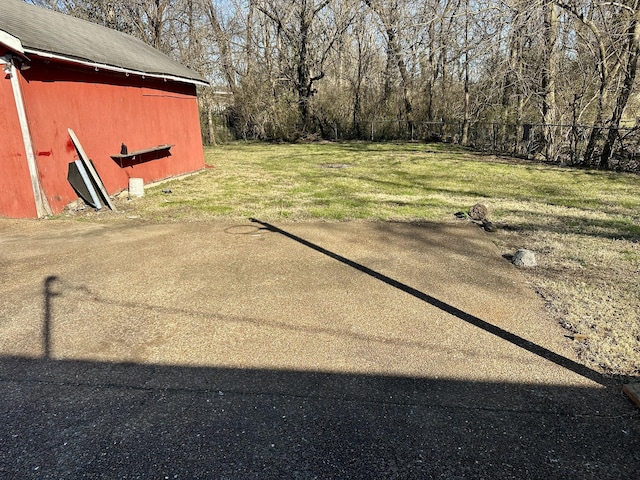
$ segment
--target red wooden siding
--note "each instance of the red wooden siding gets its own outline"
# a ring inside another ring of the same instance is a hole
[[[35,60],[29,69],[22,72],[21,86],[41,183],[53,212],[58,213],[77,196],[67,181],[67,165],[78,157],[67,132],[68,127],[74,130],[87,154],[92,160],[110,195],[126,188],[130,177],[144,178],[144,183],[198,170],[204,167],[204,162],[195,85],[126,75]],[[132,151],[163,144],[173,144],[171,156],[122,168],[109,156],[119,154],[122,142]],[[26,181],[30,188],[29,178],[27,172]]]

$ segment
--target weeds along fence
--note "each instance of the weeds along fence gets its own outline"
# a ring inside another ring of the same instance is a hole
[[[578,125],[511,124],[483,122],[471,122],[468,126],[466,142],[464,142],[464,122],[411,122],[392,120],[382,120],[368,123],[368,140],[377,141],[407,140],[412,141],[437,141],[468,146],[475,150],[508,155],[569,165],[593,167],[599,166],[600,157],[609,132],[609,128]],[[609,169],[640,173],[640,127],[617,129],[616,139],[609,162]],[[555,140],[550,144],[546,143],[547,134]]]

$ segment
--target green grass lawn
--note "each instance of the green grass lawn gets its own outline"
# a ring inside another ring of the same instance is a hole
[[[265,221],[292,221],[314,219],[341,221],[356,219],[383,221],[454,221],[454,213],[467,210],[478,201],[490,207],[490,217],[499,227],[492,239],[507,254],[522,246],[537,251],[540,266],[525,273],[531,285],[546,301],[555,318],[570,332],[588,335],[587,340],[574,343],[584,363],[612,374],[640,375],[640,231],[640,178],[636,175],[573,169],[473,153],[451,146],[439,144],[404,143],[400,144],[344,143],[282,144],[235,143],[205,149],[206,163],[211,167],[200,174],[147,188],[145,198],[123,205],[123,212],[156,221],[205,221],[211,218],[259,218]]]
[[[161,216],[180,218],[190,214],[240,217],[261,216],[270,220],[285,219],[296,220],[314,218],[333,220],[364,219],[391,220],[417,220],[447,218],[457,209],[467,208],[470,202],[483,201],[493,204],[494,215],[519,217],[533,230],[542,222],[550,222],[545,210],[562,210],[562,215],[553,221],[575,231],[590,228],[613,234],[640,237],[639,212],[639,180],[638,176],[561,168],[474,154],[444,145],[432,144],[373,144],[365,143],[285,145],[235,143],[206,150],[206,163],[215,167],[196,177],[180,181],[163,200]],[[150,190],[151,197],[161,194],[160,189]]]

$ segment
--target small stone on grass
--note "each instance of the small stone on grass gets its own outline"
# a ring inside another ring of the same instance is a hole
[[[533,267],[537,266],[537,263],[535,253],[529,250],[525,249],[518,249],[515,253],[513,257],[512,262],[515,266],[522,267]]]

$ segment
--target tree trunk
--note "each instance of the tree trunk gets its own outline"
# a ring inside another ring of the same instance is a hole
[[[558,15],[556,7],[550,0],[544,0],[544,54],[541,85],[543,94],[542,105],[543,122],[545,146],[545,157],[547,161],[555,161],[556,149],[555,129],[556,117],[555,81],[556,73],[556,48],[558,24]]]
[[[359,23],[356,28],[358,29],[356,37],[357,47],[356,72],[355,80],[353,83],[353,100],[352,123],[352,130],[357,138],[361,138],[363,132],[360,124],[362,105],[362,85],[364,77],[365,66],[364,65],[364,48],[362,34],[362,30],[363,26]]]
[[[207,119],[208,123],[209,143],[211,145],[216,145],[215,130],[214,118],[213,111],[213,107],[210,101],[207,106]]]
[[[247,19],[246,32],[246,41],[245,51],[246,59],[246,70],[245,74],[248,79],[251,79],[253,74],[254,52],[253,27],[254,9],[254,0],[249,0]]]
[[[461,141],[462,145],[467,146],[469,142],[470,103],[469,78],[469,0],[465,0],[465,17],[464,38],[465,58],[464,62],[463,109],[463,120],[462,137]]]

